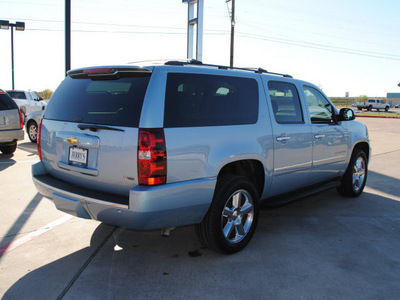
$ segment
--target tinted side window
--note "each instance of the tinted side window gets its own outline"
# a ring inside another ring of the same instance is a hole
[[[309,111],[312,124],[313,123],[334,123],[333,116],[333,107],[329,102],[319,91],[312,87],[304,86],[304,93],[306,98]]]
[[[258,84],[256,79],[225,76],[181,73],[168,73],[165,103],[164,127],[189,127],[252,124],[256,123],[258,119]]]
[[[18,108],[16,104],[11,98],[9,95],[5,94],[0,94],[0,110],[7,110],[16,109]]]
[[[280,124],[299,124],[304,122],[300,101],[297,89],[294,84],[284,82],[276,81],[269,81],[268,84],[269,93],[274,114],[276,122]]]
[[[47,106],[44,118],[63,121],[88,123],[129,127],[137,127],[139,124],[140,115],[144,98],[149,80],[149,74],[137,77],[121,78],[117,80],[102,80],[80,79],[74,79],[67,77],[56,90]]]

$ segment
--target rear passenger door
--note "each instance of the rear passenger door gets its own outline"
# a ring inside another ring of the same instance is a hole
[[[274,151],[274,173],[270,195],[275,195],[291,191],[304,186],[308,185],[308,179],[312,161],[312,146],[311,129],[310,124],[306,123],[297,87],[292,83],[280,81],[268,81],[269,98],[271,105],[273,114],[272,119]]]
[[[310,175],[310,181],[313,183],[331,179],[334,177],[339,176],[341,171],[344,171],[347,154],[347,149],[348,131],[340,122],[338,123],[334,118],[335,111],[332,105],[322,93],[313,87],[305,85],[303,88],[306,101],[308,108],[309,116],[312,128],[313,152],[313,162],[312,171]]]

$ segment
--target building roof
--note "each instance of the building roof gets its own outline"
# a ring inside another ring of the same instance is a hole
[[[387,93],[387,98],[400,98],[400,93]]]

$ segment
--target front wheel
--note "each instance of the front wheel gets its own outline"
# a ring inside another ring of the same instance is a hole
[[[245,177],[233,175],[224,175],[218,182],[212,203],[205,217],[201,223],[196,226],[196,231],[200,241],[208,248],[212,250],[230,254],[240,251],[249,243],[253,235],[258,222],[259,210],[259,198],[258,193],[251,181]]]
[[[360,149],[355,149],[350,160],[350,162],[346,171],[342,178],[340,186],[338,188],[339,193],[345,196],[352,197],[358,197],[362,193],[366,183],[368,170],[368,164],[367,157],[364,151]]]
[[[387,105],[385,108],[385,112],[386,112],[390,109],[389,108]]]

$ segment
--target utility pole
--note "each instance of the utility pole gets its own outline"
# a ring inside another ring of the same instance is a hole
[[[234,49],[234,38],[235,20],[235,0],[229,0],[232,2],[231,17],[231,33],[230,50],[230,67],[233,67]]]
[[[10,23],[8,20],[0,20],[0,29],[4,29],[8,30],[11,26],[11,58],[12,78],[12,87],[13,91],[15,89],[14,80],[14,38],[13,29],[16,28],[16,30],[20,31],[24,31],[25,29],[25,23],[23,22]]]
[[[71,68],[71,0],[65,0],[65,72],[68,72]]]

